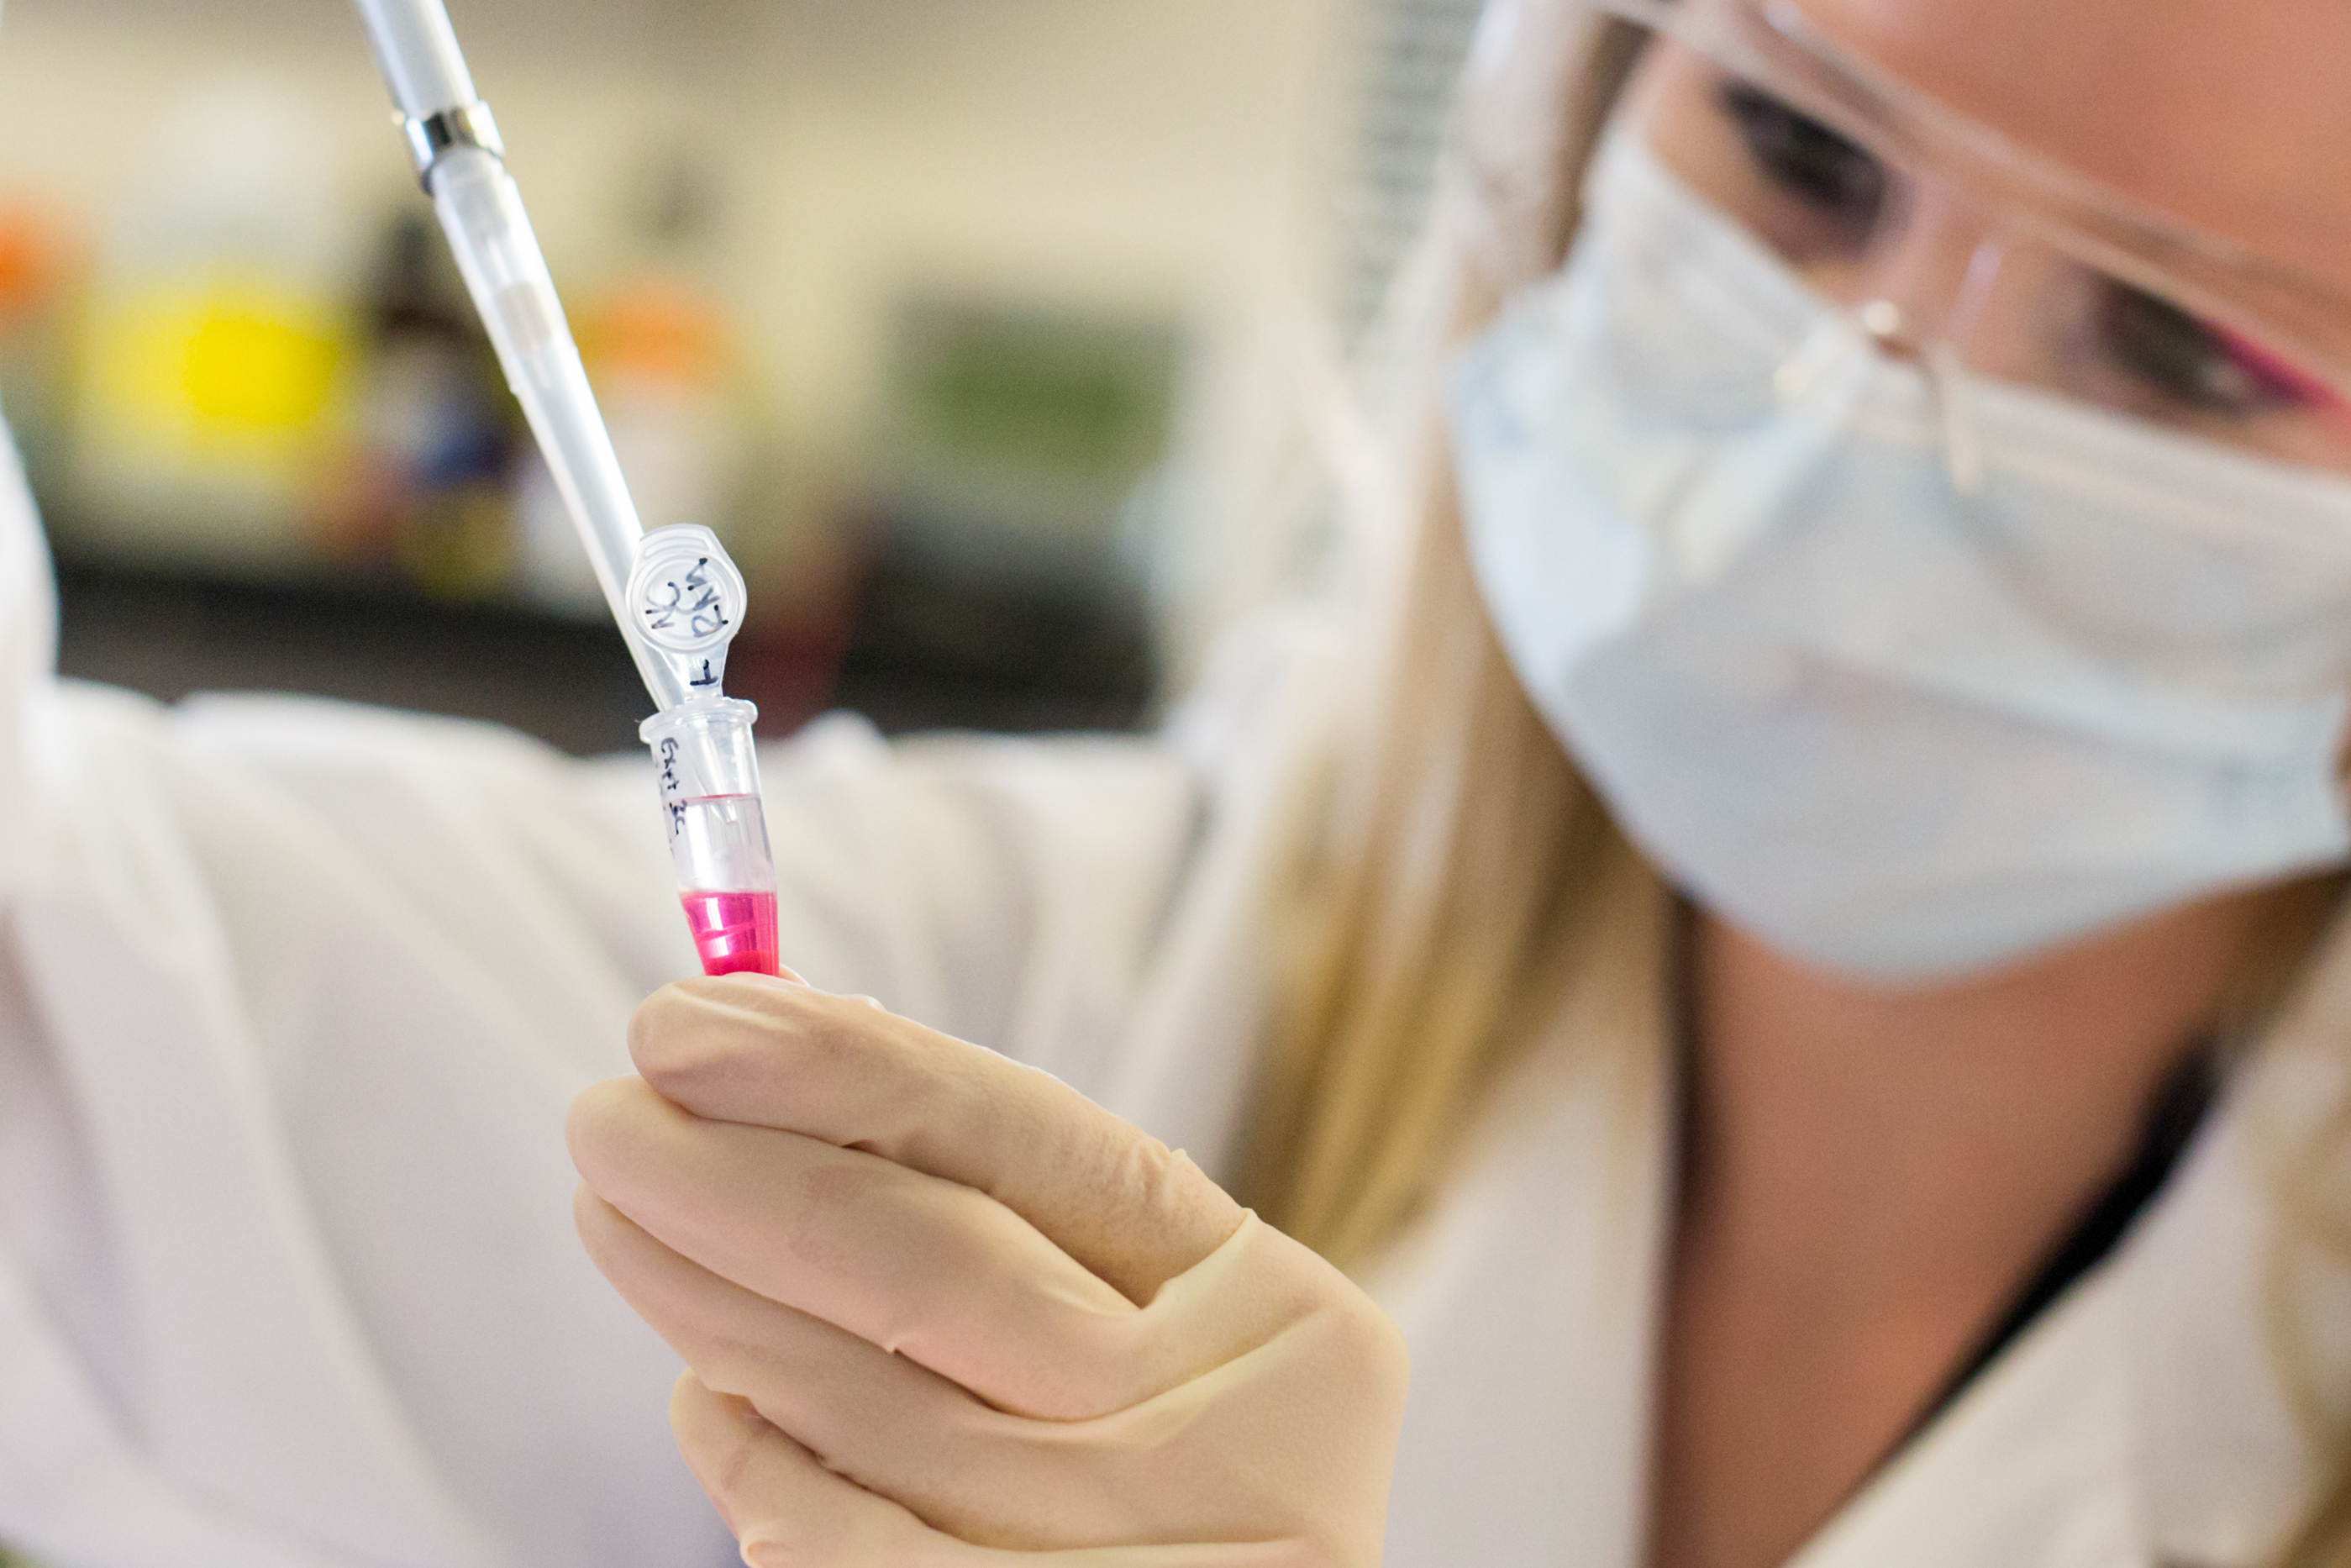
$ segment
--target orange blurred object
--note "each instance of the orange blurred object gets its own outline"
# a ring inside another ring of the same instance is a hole
[[[15,318],[44,308],[53,298],[66,272],[69,246],[65,224],[45,205],[23,196],[0,196],[0,317]]]
[[[575,331],[583,359],[596,374],[664,381],[685,387],[705,388],[725,385],[737,370],[722,315],[697,288],[671,277],[640,278],[579,310]]]

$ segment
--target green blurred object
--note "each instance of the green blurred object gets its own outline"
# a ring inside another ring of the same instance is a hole
[[[969,311],[951,312],[933,307],[909,327],[909,430],[938,455],[957,457],[978,465],[1017,465],[1072,476],[1096,476],[1111,486],[1128,484],[1158,455],[1165,442],[1174,367],[1173,339],[1154,329]]]
[[[880,481],[893,551],[949,570],[1071,588],[1109,584],[1131,572],[1121,533],[1131,495],[1167,451],[1184,352],[1183,334],[1175,321],[1153,317],[1092,316],[1031,306],[917,297],[898,311],[879,451]]]
[[[1147,587],[1152,509],[1135,504],[1169,449],[1186,347],[1180,324],[1165,317],[1085,313],[1029,304],[915,296],[898,309],[875,458],[874,549],[848,656],[849,669],[883,672],[900,683],[959,682],[1050,697],[1061,716],[1076,723],[1124,725],[1141,715],[1157,684]]]

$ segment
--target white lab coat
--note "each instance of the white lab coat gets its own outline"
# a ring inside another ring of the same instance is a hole
[[[208,698],[173,709],[52,678],[47,568],[12,463],[0,486],[0,1536],[68,1568],[724,1564],[733,1553],[671,1448],[663,1416],[673,1359],[597,1280],[570,1235],[560,1116],[574,1090],[625,1068],[622,1020],[642,993],[692,968],[647,778],[636,763],[578,764],[492,729],[290,699]],[[1293,763],[1324,743],[1341,659],[1306,621],[1244,637],[1202,698],[1157,739],[883,742],[853,720],[831,719],[764,759],[789,960],[811,978],[1038,1062],[1217,1168],[1230,1152],[1262,990],[1252,912]],[[1394,1568],[1635,1565],[1673,1093],[1653,975],[1588,988],[1483,1130],[1438,1211],[1372,1279],[1409,1333],[1416,1365],[1388,1552]],[[2304,1457],[2262,1353],[2256,1299],[2268,1214],[2233,1111],[2209,1126],[2180,1179],[2122,1255],[2077,1288],[1802,1554],[1803,1568],[2251,1563],[2294,1508]],[[2351,960],[2332,965],[2320,1018],[2351,1019]]]

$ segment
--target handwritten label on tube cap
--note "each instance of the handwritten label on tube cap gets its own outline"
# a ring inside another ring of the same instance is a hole
[[[638,632],[651,646],[672,654],[693,655],[725,647],[740,625],[747,596],[744,580],[714,534],[703,528],[681,525],[647,535],[628,584],[626,601]]]

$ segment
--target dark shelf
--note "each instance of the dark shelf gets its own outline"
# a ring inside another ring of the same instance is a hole
[[[628,749],[649,704],[619,635],[607,624],[577,622],[511,607],[441,604],[393,591],[205,579],[76,561],[59,567],[59,672],[176,700],[194,691],[284,691],[483,719],[517,727],[579,755]],[[1130,728],[1142,721],[1150,698],[1148,666],[1131,644],[1030,606],[991,602],[950,604],[932,591],[897,591],[886,580],[873,584],[849,650],[738,643],[728,687],[761,703],[763,733],[784,734],[826,706],[863,711],[888,733],[954,727],[1022,732]],[[914,632],[953,624],[963,633],[945,640]]]
[[[439,604],[395,592],[200,579],[74,563],[59,568],[59,670],[67,675],[131,687],[171,702],[196,691],[283,691],[485,719],[517,727],[575,753],[611,751],[633,744],[635,726],[648,706],[627,651],[612,627],[506,609]]]

